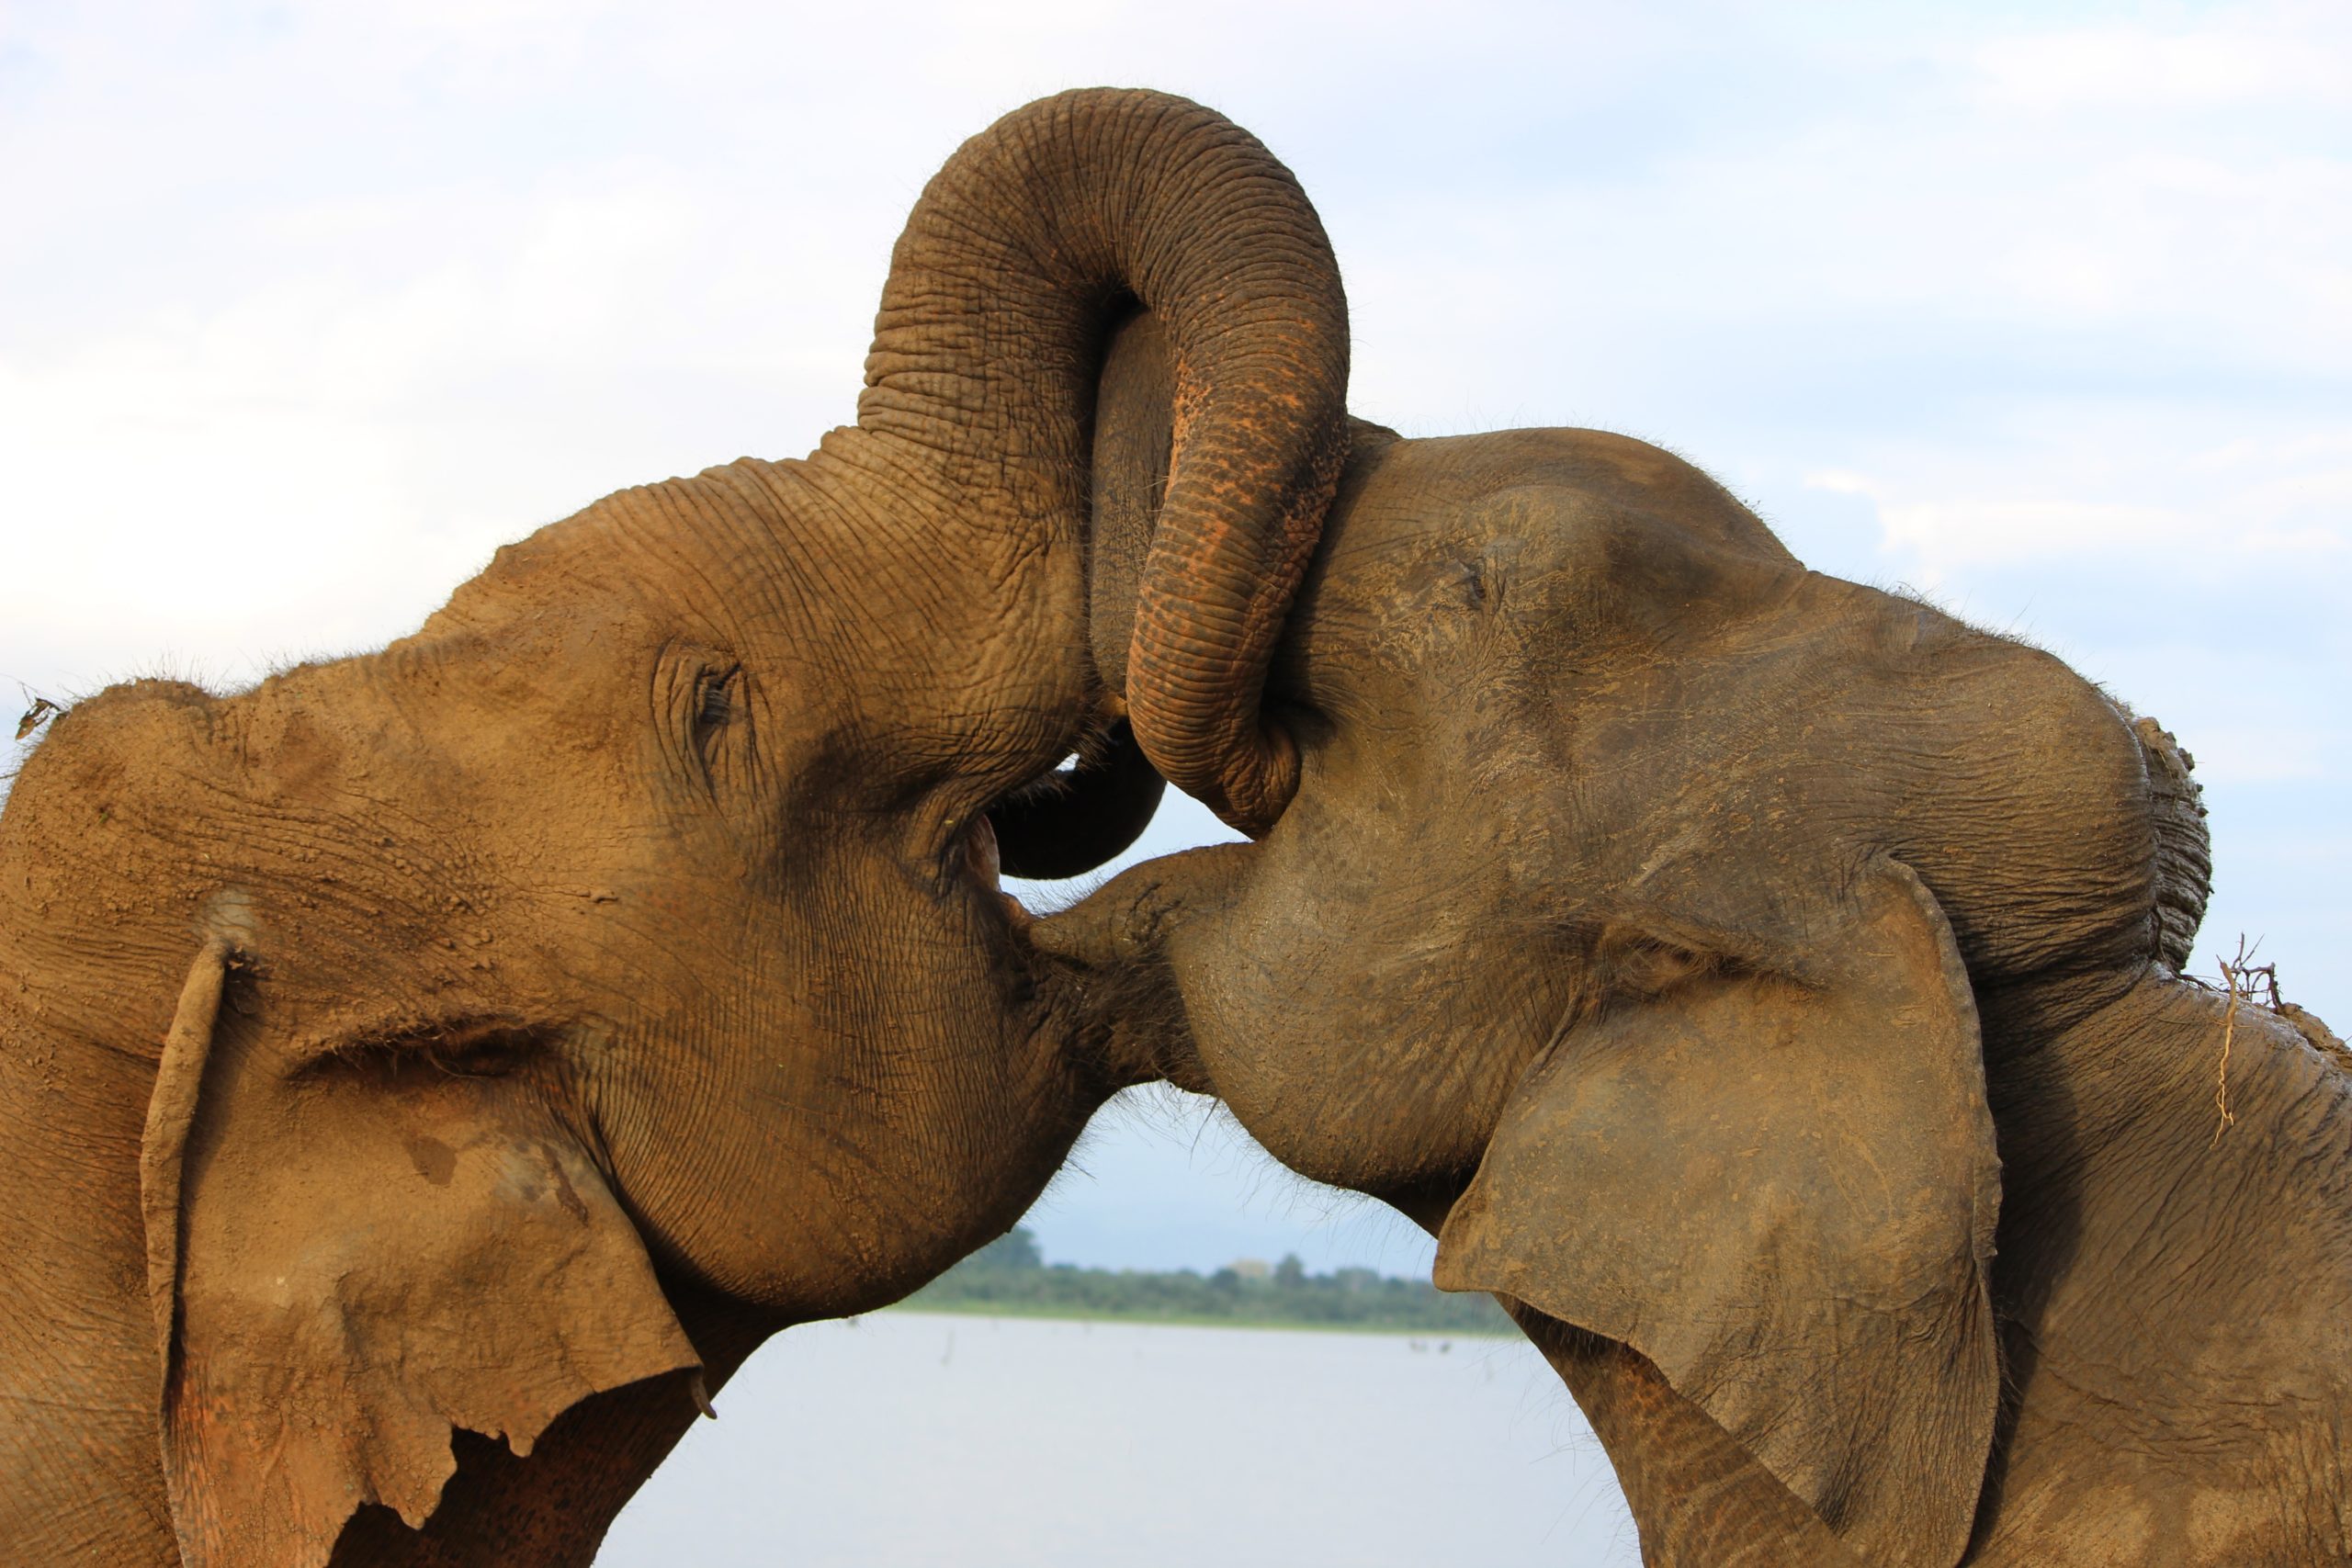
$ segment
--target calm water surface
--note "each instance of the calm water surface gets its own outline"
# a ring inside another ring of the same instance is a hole
[[[601,1568],[938,1564],[947,1568],[1135,1568],[1481,1565],[1636,1568],[1635,1539],[1604,1457],[1551,1370],[1521,1341],[1051,1322],[899,1313],[793,1329],[767,1346],[718,1397],[719,1421],[700,1423],[614,1527]]]

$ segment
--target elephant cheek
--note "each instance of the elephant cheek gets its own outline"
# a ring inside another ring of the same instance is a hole
[[[832,966],[774,956],[754,967],[765,974],[800,976],[793,985],[748,986],[719,1007],[696,1010],[685,1027],[657,1032],[607,1053],[597,1099],[619,1179],[663,1255],[719,1292],[795,1320],[874,1310],[917,1286],[1015,1219],[1057,1168],[1096,1101],[1069,1063],[1069,1037],[1025,998],[1032,988],[1006,921],[980,903],[1002,895],[973,887],[967,907],[918,924],[919,911],[900,915],[905,946],[894,953],[868,944],[856,963]]]
[[[1527,954],[1484,951],[1477,942],[1431,947],[1426,930],[1409,937],[1383,917],[1271,892],[1186,921],[1165,942],[1167,972],[1190,1056],[1211,1091],[1276,1159],[1309,1179],[1378,1194],[1426,1189],[1474,1169],[1520,1076],[1556,1029],[1568,968],[1527,964]],[[1311,880],[1266,877],[1267,889],[1316,886]]]

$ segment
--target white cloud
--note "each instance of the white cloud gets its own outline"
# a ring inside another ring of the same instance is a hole
[[[2190,752],[2199,759],[2199,778],[2203,784],[2273,784],[2318,780],[2329,775],[2331,762],[2342,761],[2329,756],[2331,736],[2305,731],[2281,731],[2268,725],[2224,719],[2202,721],[2194,727]]]
[[[2177,546],[2192,535],[2188,519],[2159,509],[2064,500],[1960,498],[1879,504],[1884,547],[1926,563],[1919,581],[1933,587],[1954,567],[1993,561],[2031,561],[2080,554],[2109,555],[2147,547]]]
[[[2322,12],[2303,11],[2304,27],[2287,37],[2211,28],[2167,32],[2153,26],[2112,26],[2015,35],[1988,41],[1973,53],[1989,92],[2000,102],[2046,110],[2208,107],[2256,102],[2268,108],[2292,99],[2334,101],[2345,89],[2342,67],[2352,28],[2312,38],[2308,26],[2322,21]]]
[[[66,349],[0,358],[0,469],[10,476],[17,565],[50,590],[16,615],[11,634],[73,652],[82,680],[115,666],[92,633],[108,622],[233,674],[292,650],[376,643],[413,625],[499,544],[619,484],[720,459],[716,452],[649,473],[641,448],[593,480],[547,476],[547,448],[571,453],[564,420],[599,434],[595,389],[667,347],[648,333],[693,315],[707,231],[659,180],[622,167],[594,193],[558,192],[509,210],[479,187],[427,191],[404,199],[271,210],[258,226],[275,271],[219,292],[205,310],[129,309]],[[467,404],[469,387],[505,378],[537,394],[533,406],[498,408],[508,428],[450,429],[441,408]],[[408,243],[410,265],[373,278],[347,263],[348,253]],[[756,300],[729,300],[738,320],[758,318]],[[512,452],[518,433],[541,450]]]
[[[1930,586],[1969,568],[2072,561],[2093,564],[2158,555],[2210,560],[2207,581],[2249,573],[2293,573],[2304,587],[2335,581],[2352,591],[2352,420],[2216,442],[2203,426],[2214,416],[2206,409],[2154,410],[2143,405],[2021,405],[1996,441],[1957,449],[1922,450],[1917,442],[1875,443],[1866,468],[1820,468],[1802,476],[1805,489],[1867,501],[1874,511],[1878,549],[1896,570]]]

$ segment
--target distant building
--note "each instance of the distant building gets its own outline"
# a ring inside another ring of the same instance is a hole
[[[1229,1267],[1232,1272],[1240,1279],[1248,1280],[1264,1280],[1271,1277],[1272,1266],[1264,1260],[1256,1258],[1242,1258],[1235,1260]]]

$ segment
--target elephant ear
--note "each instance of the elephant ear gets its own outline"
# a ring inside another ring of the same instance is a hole
[[[141,1151],[150,1290],[162,1358],[162,1442],[168,1496],[184,1559],[193,1568],[309,1568],[327,1562],[351,1514],[378,1503],[421,1527],[454,1471],[453,1427],[504,1438],[522,1456],[560,1411],[595,1393],[700,1364],[657,1283],[646,1251],[598,1172],[545,1064],[484,1038],[453,1059],[429,1060],[413,1042],[292,1064],[264,1045],[252,1021],[219,1005],[232,968],[228,949],[215,942],[196,961],[165,1046]]]
[[[1908,868],[1881,860],[1829,908],[1802,918],[1804,949],[1725,963],[1651,957],[1648,996],[1611,1000],[1566,1031],[1510,1104],[1472,1184],[1442,1225],[1435,1278],[1444,1289],[1493,1291],[1637,1350],[1822,1518],[1866,1562],[1951,1568],[1968,1540],[1998,1404],[1998,1362],[1986,1281],[1998,1201],[1998,1171],[1972,991],[1942,914]]]

